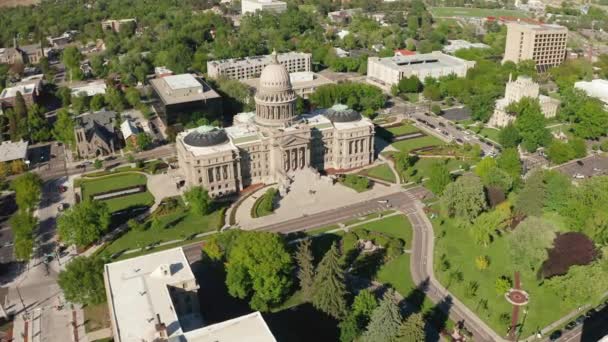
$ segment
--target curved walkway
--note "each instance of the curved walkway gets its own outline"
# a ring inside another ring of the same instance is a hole
[[[417,209],[407,215],[413,228],[413,236],[412,251],[410,261],[411,275],[414,283],[422,287],[426,295],[435,303],[449,302],[450,304],[447,308],[450,318],[455,322],[464,321],[466,328],[473,333],[475,341],[507,341],[498,335],[461,302],[439,283],[435,277],[433,271],[434,234],[432,225],[422,208],[421,202],[417,202]]]

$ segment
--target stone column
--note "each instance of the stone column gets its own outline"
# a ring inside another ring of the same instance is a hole
[[[292,169],[295,170],[297,169],[297,151],[296,149],[292,149],[291,151],[292,155]]]

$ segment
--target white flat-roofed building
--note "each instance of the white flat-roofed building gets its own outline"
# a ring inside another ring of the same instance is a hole
[[[472,43],[468,41],[464,40],[450,40],[448,41],[449,45],[443,47],[443,52],[450,54],[454,54],[457,51],[463,49],[477,48],[484,49],[490,48],[490,46],[482,43]]]
[[[201,79],[191,74],[180,74],[167,76],[150,80],[150,83],[156,94],[162,103],[161,116],[166,123],[173,124],[176,120],[175,115],[197,111],[206,111],[213,114],[221,112],[221,96],[205,82]]]
[[[37,78],[28,79],[14,85],[6,88],[0,92],[0,107],[5,106],[11,107],[14,106],[14,102],[18,93],[22,93],[21,94],[27,106],[29,106],[37,101],[41,91],[42,85],[42,80]]]
[[[199,287],[182,248],[175,248],[104,265],[104,279],[110,312],[114,342],[147,342],[160,341],[183,342],[238,342],[242,341],[261,342],[277,342],[259,312],[253,313],[215,324],[204,326],[200,313],[197,294]]]
[[[318,87],[329,84],[334,84],[335,82],[319,74],[308,71],[304,71],[302,72],[298,72],[290,73],[290,80],[292,84],[294,92],[299,96],[303,98],[308,98]],[[243,82],[255,91],[259,85],[259,78],[244,80]]]
[[[608,106],[608,80],[599,79],[595,79],[591,81],[580,81],[575,83],[574,86],[577,89],[584,91],[588,96],[592,97],[597,98],[603,102],[604,104]]]
[[[287,10],[287,6],[286,2],[273,0],[241,0],[241,6],[242,14],[250,13],[254,13],[257,11],[271,11],[279,13],[283,12]]]
[[[264,55],[235,59],[217,60],[207,62],[207,68],[209,77],[216,78],[224,77],[229,79],[244,80],[260,77],[262,71],[271,61],[271,55]],[[290,52],[288,53],[277,54],[277,58],[280,64],[286,67],[289,73],[307,71],[311,71],[311,62],[312,56],[310,53]]]
[[[467,71],[475,65],[475,61],[469,61],[445,54],[439,51],[435,51],[430,53],[405,56],[399,55],[385,58],[373,57],[368,58],[367,81],[388,91],[393,85],[397,85],[402,78],[406,77],[417,76],[422,82],[427,77],[431,77],[436,78],[453,74],[460,77],[466,76]]]
[[[81,96],[81,95],[89,97],[96,95],[105,95],[107,87],[104,79],[80,85],[70,86],[72,96]]]
[[[110,313],[114,338],[116,342],[154,341],[179,336],[202,325],[198,304],[197,291],[199,287],[181,247],[155,253],[108,264],[104,266],[104,278]]]
[[[29,143],[26,141],[20,140],[22,141],[15,142],[7,141],[3,141],[0,145],[0,162],[10,162],[16,160],[20,160],[25,161],[27,158],[27,151]]]

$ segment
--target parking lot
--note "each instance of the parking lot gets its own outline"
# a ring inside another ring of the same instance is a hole
[[[594,155],[578,160],[572,161],[553,168],[573,178],[582,179],[594,176],[604,175],[608,174],[608,155],[600,154],[594,154]]]

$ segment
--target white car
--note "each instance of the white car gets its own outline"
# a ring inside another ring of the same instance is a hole
[[[468,136],[463,136],[464,140],[469,141],[472,139]]]
[[[580,179],[584,179],[585,177],[585,175],[578,173],[577,173],[573,175],[573,178]]]

